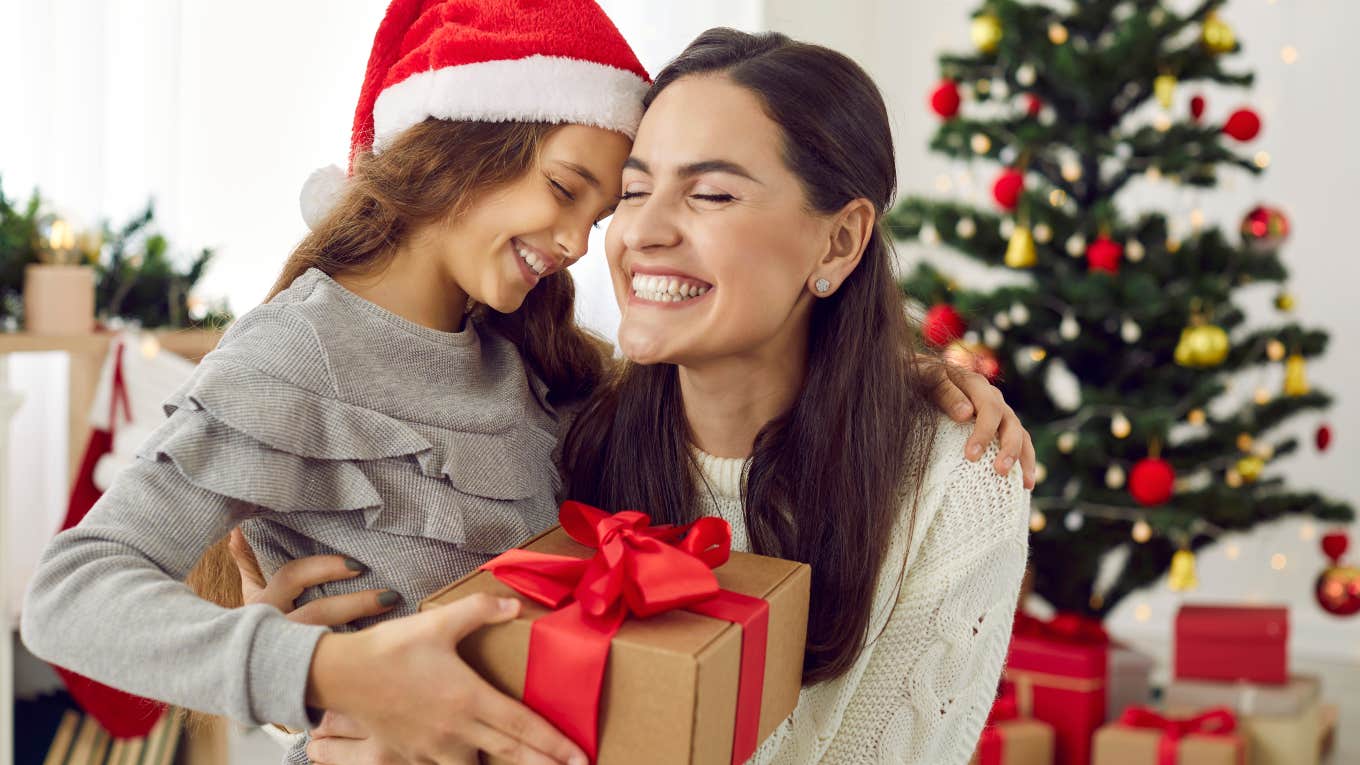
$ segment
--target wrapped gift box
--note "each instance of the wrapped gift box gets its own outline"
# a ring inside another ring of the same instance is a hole
[[[996,749],[999,753],[995,759],[984,755],[981,746],[970,761],[970,765],[1052,765],[1054,754],[1054,732],[1052,726],[1037,720],[1029,719],[1015,719],[995,723],[984,730],[983,737],[995,736],[998,743]]]
[[[1223,684],[1175,680],[1167,686],[1164,702],[1168,710],[1184,711],[1208,705],[1223,705],[1233,709],[1238,713],[1239,729],[1247,744],[1247,762],[1251,765],[1316,765],[1320,760],[1321,743],[1317,734],[1323,725],[1319,679],[1311,676],[1295,676],[1282,686],[1242,683]]]
[[[1339,714],[1339,708],[1333,704],[1323,704],[1320,708],[1320,733],[1319,754],[1320,758],[1326,758],[1335,747],[1335,737]]]
[[[26,267],[23,293],[25,328],[29,333],[47,335],[78,335],[93,332],[95,325],[95,294],[96,280],[94,267],[79,265],[31,264]]]
[[[1109,641],[1097,623],[1069,615],[1044,623],[1022,614],[1017,620],[1005,671],[1007,681],[1014,684],[1021,717],[1031,717],[1047,723],[1055,730],[1055,762],[1061,765],[1087,765],[1090,756],[1091,737],[1106,718]]]
[[[754,742],[762,741],[794,710],[801,686],[811,569],[804,564],[750,554],[732,553],[726,563],[712,570],[721,589],[768,603],[768,635],[755,715],[738,700],[742,674],[761,667],[744,662],[743,628],[729,620],[676,609],[642,618],[627,617],[607,646],[607,666],[598,695],[598,764],[603,765],[633,763],[726,765],[734,760],[734,741],[742,725],[759,729]],[[531,640],[544,647],[534,623],[559,612],[524,597],[487,570],[480,569],[421,602],[421,610],[440,606],[478,592],[523,600],[519,616],[511,622],[483,627],[458,645],[459,654],[496,688],[516,698],[524,698],[529,660],[551,663],[556,651],[530,652]],[[528,553],[575,559],[589,559],[596,551],[574,540],[559,526],[522,545]],[[574,674],[563,673],[572,679],[551,688],[552,705],[575,709],[589,702]],[[592,746],[574,736],[590,752]],[[552,722],[552,715],[537,707]]]
[[[1288,611],[1281,607],[1206,606],[1182,606],[1176,617],[1175,634],[1175,678],[1181,679],[1282,684],[1288,680],[1287,665]]]
[[[1232,729],[1235,722],[1226,726],[1228,731],[1218,733],[1196,732],[1185,734],[1171,733],[1156,724],[1167,720],[1149,711],[1134,707],[1127,710],[1136,713],[1101,727],[1094,737],[1092,765],[1159,765],[1183,763],[1189,765],[1241,765],[1244,751],[1244,740]],[[1129,718],[1141,719],[1138,725],[1130,724]],[[1206,730],[1215,730],[1211,724]],[[1220,719],[1232,719],[1229,715]]]

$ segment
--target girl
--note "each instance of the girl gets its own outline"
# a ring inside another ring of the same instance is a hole
[[[571,323],[571,286],[562,270],[583,253],[589,228],[617,203],[619,172],[639,115],[645,74],[607,19],[587,0],[535,2],[393,2],[378,33],[356,117],[351,176],[338,204],[294,253],[270,302],[243,317],[167,408],[172,415],[84,522],[53,540],[33,581],[24,610],[23,637],[37,655],[128,690],[253,723],[276,721],[299,729],[317,724],[320,708],[350,712],[412,761],[459,762],[475,747],[526,762],[577,761],[581,752],[542,720],[474,677],[451,649],[458,637],[488,621],[513,617],[485,598],[418,616],[414,607],[424,596],[552,522],[556,506],[556,407],[588,393],[601,376],[602,348]],[[355,576],[303,592],[303,603],[330,594],[379,590],[392,609],[372,630],[342,634],[289,619],[261,603],[227,611],[199,600],[179,583],[196,559],[238,523],[269,572],[298,557],[344,555]]]

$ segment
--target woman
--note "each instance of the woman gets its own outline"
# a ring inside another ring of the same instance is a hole
[[[662,522],[719,514],[733,526],[734,547],[811,563],[813,583],[804,689],[795,713],[760,747],[755,761],[787,763],[967,763],[991,704],[1004,657],[1027,550],[1027,482],[1015,470],[1000,478],[983,463],[961,457],[968,429],[937,418],[912,351],[913,339],[896,290],[879,218],[892,198],[895,167],[887,118],[880,96],[864,72],[838,53],[781,37],[711,29],[657,76],[623,176],[623,194],[605,242],[621,311],[619,345],[629,360],[579,414],[564,447],[565,495],[609,509],[645,508]],[[317,732],[309,752],[317,763],[400,762],[364,736],[368,721],[340,710]]]

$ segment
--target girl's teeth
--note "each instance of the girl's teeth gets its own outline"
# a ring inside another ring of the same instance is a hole
[[[535,273],[541,275],[546,269],[546,264],[532,251],[525,248],[517,248],[516,252],[530,267]]]

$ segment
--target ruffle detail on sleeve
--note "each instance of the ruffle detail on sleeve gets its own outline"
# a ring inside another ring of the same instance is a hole
[[[398,419],[322,395],[247,366],[208,359],[164,407],[172,416],[142,447],[139,457],[171,461],[189,481],[209,491],[277,512],[320,511],[362,511],[365,528],[405,536],[435,539],[479,551],[499,553],[552,524],[556,508],[555,494],[560,482],[552,456],[556,443],[550,414],[535,406],[499,433],[457,431]]]

